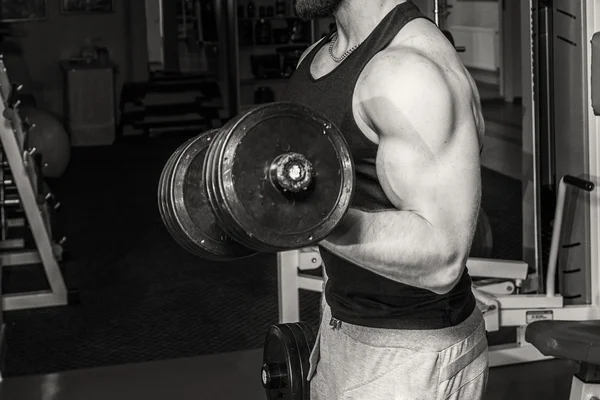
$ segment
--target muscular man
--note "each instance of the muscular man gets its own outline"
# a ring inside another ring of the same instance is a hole
[[[307,19],[331,15],[335,17],[337,30],[312,46],[306,51],[288,85],[283,100],[302,103],[322,112],[339,127],[350,145],[356,165],[356,191],[352,208],[343,222],[320,246],[328,278],[324,289],[323,316],[316,346],[311,357],[311,399],[412,400],[458,399],[473,400],[482,399],[488,377],[488,357],[484,321],[476,306],[466,265],[480,206],[480,151],[483,133],[483,125],[477,88],[454,49],[436,25],[422,15],[410,0],[296,0],[295,8],[300,16]]]

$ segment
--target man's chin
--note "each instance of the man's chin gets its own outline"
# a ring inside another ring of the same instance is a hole
[[[305,4],[310,2],[312,0],[295,0],[294,6],[296,13],[299,17],[306,21],[315,19],[320,18],[324,18],[332,16],[335,9],[339,5],[340,1],[332,0],[317,0],[313,3],[324,2],[321,4]]]

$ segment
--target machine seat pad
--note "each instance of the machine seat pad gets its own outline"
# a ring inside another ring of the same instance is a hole
[[[533,322],[527,325],[525,339],[539,350],[543,355],[600,366],[600,320],[582,321],[571,321],[548,320]]]

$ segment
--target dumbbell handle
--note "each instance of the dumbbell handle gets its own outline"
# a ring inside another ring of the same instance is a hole
[[[273,161],[270,168],[270,174],[272,183],[281,191],[294,193],[307,190],[313,179],[314,170],[311,162],[302,154],[290,152],[282,154]]]

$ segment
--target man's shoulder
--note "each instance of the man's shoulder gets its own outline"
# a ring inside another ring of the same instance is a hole
[[[399,31],[395,38],[391,41],[387,47],[375,55],[367,66],[366,70],[374,72],[374,76],[386,73],[392,77],[399,76],[399,72],[409,76],[423,72],[437,72],[444,73],[459,70],[461,62],[454,48],[440,30],[427,19],[417,19],[412,21]]]
[[[445,77],[447,72],[441,63],[422,50],[413,46],[399,45],[392,45],[377,54],[367,65],[359,82],[359,86],[368,91],[370,96],[397,90],[405,90],[414,95],[414,91],[427,88],[428,91],[435,90],[446,90]]]

